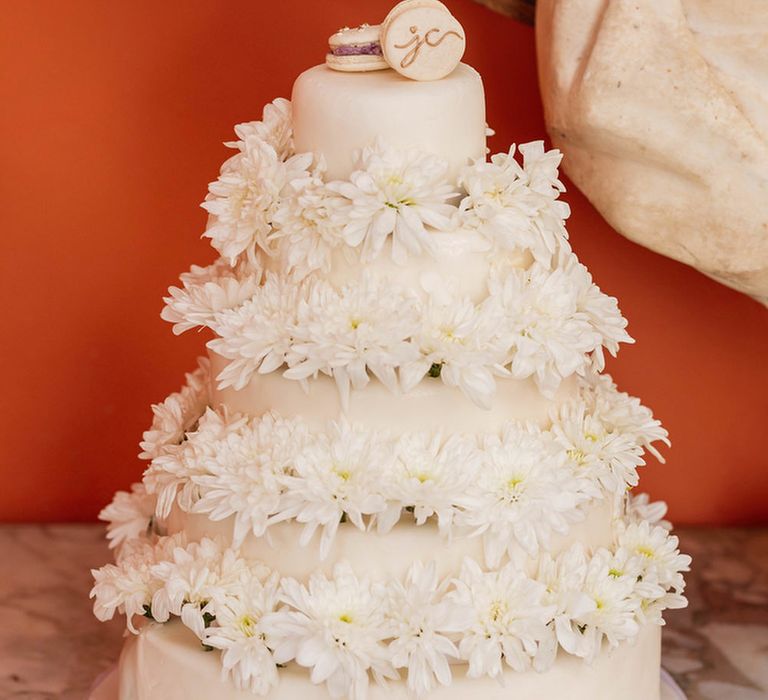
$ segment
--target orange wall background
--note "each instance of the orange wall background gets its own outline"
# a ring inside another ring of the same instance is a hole
[[[292,80],[303,69],[322,60],[325,38],[341,25],[380,20],[394,0],[227,0],[100,2],[33,0],[5,4],[0,29],[0,189],[3,238],[0,271],[4,321],[0,357],[3,373],[0,520],[89,520],[117,489],[140,477],[137,440],[150,421],[149,404],[176,390],[202,348],[203,338],[192,333],[177,339],[159,316],[163,292],[189,264],[210,262],[213,250],[199,238],[206,217],[198,205],[228,152],[221,145],[237,122],[258,118],[263,104],[276,96],[289,96]],[[575,188],[569,187],[572,244],[603,289],[617,296],[638,344],[625,348],[609,368],[622,388],[643,398],[669,428],[674,445],[664,466],[653,463],[642,472],[642,487],[670,503],[672,517],[682,523],[753,523],[767,521],[768,313],[756,303],[709,280],[694,271],[630,243],[611,230]],[[494,150],[545,135],[536,80],[533,30],[465,0],[450,2],[469,34],[468,61],[484,74]]]

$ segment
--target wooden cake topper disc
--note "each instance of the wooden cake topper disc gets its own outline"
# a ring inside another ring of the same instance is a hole
[[[400,74],[410,79],[423,81],[438,80],[450,74],[460,62],[466,47],[465,33],[462,26],[439,0],[405,0],[394,7],[382,24],[381,35],[381,46],[384,57],[389,65]]]

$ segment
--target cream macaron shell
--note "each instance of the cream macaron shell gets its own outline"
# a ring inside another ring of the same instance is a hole
[[[328,67],[341,72],[362,72],[389,69],[390,67],[381,56],[367,55],[360,55],[338,56],[328,53],[325,62]]]
[[[350,72],[360,72],[386,69],[390,67],[380,53],[372,53],[365,51],[356,54],[356,48],[380,46],[380,25],[362,25],[355,28],[343,28],[330,36],[328,42],[330,51],[326,56],[326,64],[334,70]]]
[[[346,27],[339,30],[334,34],[329,37],[328,43],[331,50],[341,46],[350,46],[379,43],[381,25],[369,25],[365,24],[352,28]]]
[[[395,70],[407,78],[423,81],[438,80],[450,74],[460,62],[466,47],[466,40],[463,28],[439,0],[404,0],[392,9],[383,23],[381,30],[381,49],[386,62]]]

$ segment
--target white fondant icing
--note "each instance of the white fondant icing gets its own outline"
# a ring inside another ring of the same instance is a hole
[[[301,74],[294,83],[292,97],[295,147],[298,152],[310,151],[322,155],[326,161],[329,179],[346,178],[354,168],[353,152],[371,144],[380,137],[397,148],[415,148],[438,155],[449,162],[449,177],[455,178],[460,168],[470,160],[485,156],[485,105],[482,81],[475,69],[461,63],[451,74],[439,81],[417,82],[403,77],[391,70],[362,73],[341,73],[323,65],[314,67]]]
[[[215,378],[226,366],[227,360],[209,350],[212,369],[211,402],[214,407],[224,406],[230,410],[256,417],[272,409],[286,417],[300,416],[311,425],[321,427],[329,420],[343,417],[365,426],[389,431],[393,433],[442,430],[446,434],[468,432],[491,432],[499,429],[507,422],[513,420],[530,421],[546,428],[550,422],[550,410],[564,401],[577,396],[578,380],[575,375],[563,380],[553,400],[544,398],[532,378],[521,380],[505,378],[497,380],[497,390],[488,411],[474,404],[457,388],[447,386],[438,380],[423,381],[406,394],[395,394],[373,378],[363,390],[351,389],[348,410],[343,412],[339,392],[334,380],[324,375],[309,381],[306,392],[299,382],[282,377],[280,373],[256,374],[242,390],[230,388],[219,389]]]
[[[328,281],[337,286],[359,280],[365,272],[372,272],[379,276],[385,276],[401,285],[419,293],[424,298],[428,297],[425,290],[431,278],[438,277],[443,284],[457,292],[457,296],[468,296],[477,304],[488,296],[488,280],[491,264],[489,253],[490,244],[482,235],[472,232],[434,233],[432,237],[435,245],[435,256],[426,253],[411,257],[403,264],[396,264],[386,250],[375,260],[363,265],[357,260],[348,261],[342,252],[337,253],[333,259],[331,271],[327,276]]]
[[[436,278],[458,298],[467,297],[476,305],[489,296],[488,279],[494,264],[503,264],[505,269],[530,267],[534,257],[526,250],[505,251],[495,255],[491,254],[492,244],[486,237],[476,231],[460,229],[452,232],[429,231],[435,254],[425,252],[411,256],[402,264],[394,263],[391,254],[391,242],[385,243],[382,254],[374,260],[363,264],[357,255],[348,256],[348,251],[341,249],[334,251],[330,271],[321,276],[336,287],[359,281],[364,274],[372,274],[378,277],[385,277],[419,294],[422,298],[427,299],[425,284]],[[265,269],[278,273],[286,268],[286,261],[278,255],[265,260]]]
[[[274,524],[268,531],[271,543],[264,537],[248,536],[240,548],[244,556],[263,562],[282,575],[306,581],[313,572],[320,570],[331,576],[335,564],[347,560],[354,569],[374,578],[384,580],[390,577],[404,578],[411,564],[418,560],[425,562],[435,561],[439,577],[458,576],[463,558],[468,557],[483,562],[483,543],[480,537],[455,536],[451,541],[439,534],[436,524],[428,522],[421,526],[404,519],[385,535],[361,531],[350,524],[340,526],[326,560],[320,558],[317,536],[305,548],[298,544],[303,525],[294,521]],[[553,536],[548,551],[554,556],[578,541],[592,548],[613,546],[613,510],[608,500],[591,505],[584,521],[573,524],[567,534]],[[202,538],[221,536],[228,542],[232,541],[233,517],[215,523],[205,515],[185,513],[174,508],[167,524],[169,535],[183,530],[190,540],[198,541]],[[534,574],[536,562],[532,561],[528,573]],[[519,548],[520,555],[524,558],[523,549]]]
[[[491,243],[479,233],[467,230],[452,232],[431,232],[435,255],[427,253],[411,257],[403,264],[396,264],[389,254],[390,243],[378,258],[363,265],[357,260],[348,260],[341,251],[334,255],[331,271],[325,278],[336,286],[359,280],[366,271],[387,277],[427,298],[426,290],[432,287],[429,281],[437,279],[458,298],[468,297],[476,304],[488,297],[488,279],[495,259],[490,255]],[[507,268],[527,268],[533,261],[530,252],[521,250],[499,254]]]
[[[591,665],[580,659],[561,653],[552,668],[545,673],[505,671],[503,684],[489,678],[469,679],[464,674],[464,666],[453,666],[453,684],[430,692],[430,700],[466,700],[473,698],[488,700],[614,700],[660,700],[659,670],[660,664],[660,627],[645,626],[634,645],[624,644],[610,651],[604,650]],[[231,681],[222,678],[219,652],[206,652],[201,649],[199,640],[177,620],[163,625],[147,624],[139,635],[128,640],[121,657],[119,668],[119,700],[253,700],[254,695],[236,688]],[[326,700],[329,696],[325,685],[312,685],[307,670],[292,664],[281,670],[277,687],[265,696],[266,700]],[[404,682],[395,682],[384,688],[372,685],[368,694],[369,700],[406,700],[410,698]]]

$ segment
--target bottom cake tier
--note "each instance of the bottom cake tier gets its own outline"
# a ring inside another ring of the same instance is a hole
[[[660,647],[661,627],[646,624],[633,644],[625,643],[612,650],[605,649],[592,663],[561,653],[552,667],[544,673],[506,671],[503,684],[490,678],[472,679],[457,671],[451,686],[436,688],[428,697],[438,700],[465,700],[469,698],[531,700],[660,700]],[[148,623],[138,635],[128,639],[120,659],[118,673],[119,700],[253,700],[254,694],[236,688],[222,673],[218,651],[204,652],[194,634],[177,620],[163,625]],[[270,700],[325,700],[330,697],[325,685],[313,685],[305,669],[290,664],[281,670],[279,684],[264,697]],[[370,700],[408,699],[412,697],[403,682],[394,682],[385,687],[371,686],[368,696]]]

